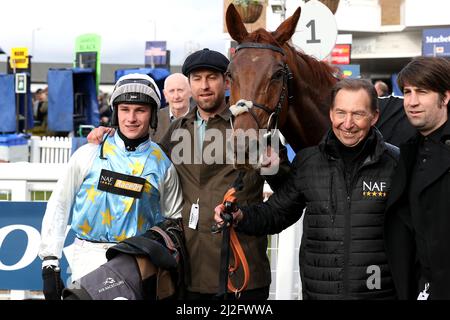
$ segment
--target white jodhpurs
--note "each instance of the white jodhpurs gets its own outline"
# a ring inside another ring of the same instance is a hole
[[[73,281],[77,280],[89,273],[93,271],[103,264],[107,262],[106,255],[107,249],[115,245],[117,243],[101,243],[91,242],[75,238],[74,245],[73,253],[72,262],[70,266],[72,274],[70,279]]]

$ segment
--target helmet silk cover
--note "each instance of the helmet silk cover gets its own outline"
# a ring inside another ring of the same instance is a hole
[[[154,80],[147,75],[134,73],[136,74],[129,74],[121,77],[117,81],[110,99],[110,105],[113,111],[112,122],[112,126],[118,126],[117,108],[118,104],[123,103],[138,104],[149,105],[152,109],[150,127],[155,130],[157,126],[157,111],[161,104],[161,94]]]

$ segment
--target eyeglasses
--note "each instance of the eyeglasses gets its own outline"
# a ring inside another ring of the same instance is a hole
[[[340,110],[334,110],[333,112],[337,119],[342,120],[346,119],[347,115],[349,114],[352,119],[356,121],[359,121],[369,117],[370,115],[369,113],[365,112],[347,112]]]

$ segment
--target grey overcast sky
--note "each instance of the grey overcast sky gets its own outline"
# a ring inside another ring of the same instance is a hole
[[[119,63],[144,64],[145,41],[153,40],[156,33],[156,40],[166,40],[168,47],[172,52],[172,64],[181,64],[185,57],[186,51],[206,47],[225,52],[225,40],[222,28],[223,24],[223,0],[217,0],[61,0],[23,0],[21,1],[2,1],[0,8],[0,47],[9,54],[11,47],[28,47],[34,62],[57,62],[72,63],[74,54],[75,38],[83,33],[98,33],[102,38],[101,61],[105,63]],[[5,61],[5,56],[0,56],[0,61]]]

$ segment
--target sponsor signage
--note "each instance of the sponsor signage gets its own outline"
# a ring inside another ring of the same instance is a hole
[[[422,35],[423,35],[422,40],[422,56],[450,56],[450,28],[437,28],[435,29],[424,29]]]
[[[11,48],[10,65],[11,69],[28,69],[29,64],[28,49],[29,48],[25,48],[21,47],[23,48]]]
[[[42,290],[41,261],[38,255],[41,238],[40,231],[47,202],[22,202],[0,201],[0,245],[0,290]],[[70,272],[64,253],[60,263],[62,278],[66,285],[70,282]],[[66,238],[66,246],[73,243],[74,235],[71,231]]]
[[[110,171],[102,168],[97,188],[103,191],[135,198],[140,198],[146,182],[145,178],[128,175],[123,174],[116,172]]]
[[[167,45],[166,41],[148,41],[146,42],[145,57],[145,65],[153,67],[158,66],[165,66],[167,63]]]
[[[97,34],[92,33],[90,34],[86,34],[80,35],[76,38],[75,43],[75,53],[74,68],[90,68],[94,70],[96,75],[96,87],[98,92],[98,89],[101,77],[101,64],[100,60],[101,40],[101,36]]]
[[[349,44],[336,44],[332,50],[331,55],[331,64],[341,64],[339,65],[346,64],[350,64],[351,49],[351,45]]]

